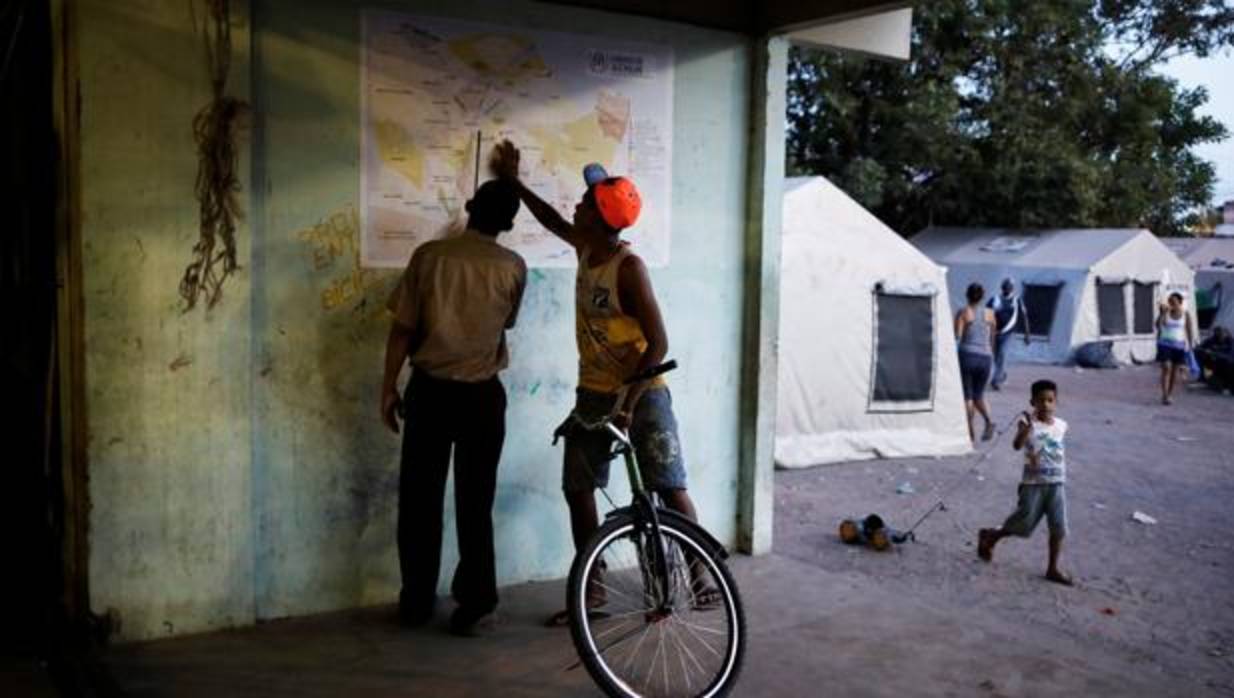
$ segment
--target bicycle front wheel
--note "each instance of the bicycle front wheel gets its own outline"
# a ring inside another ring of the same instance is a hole
[[[638,525],[631,515],[621,515],[605,523],[575,559],[568,582],[567,599],[573,639],[582,662],[598,685],[610,696],[705,697],[726,695],[737,679],[745,649],[744,616],[738,590],[724,562],[688,523],[661,519],[659,542],[664,552],[663,563],[654,555],[656,540],[649,526]]]

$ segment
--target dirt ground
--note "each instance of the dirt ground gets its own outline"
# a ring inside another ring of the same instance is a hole
[[[1030,540],[1008,539],[998,545],[992,565],[979,561],[974,551],[978,528],[997,526],[1014,507],[1022,456],[1012,450],[1008,433],[982,463],[980,453],[960,458],[873,461],[777,472],[775,553],[827,571],[860,575],[864,595],[883,599],[887,607],[920,602],[945,615],[983,619],[982,625],[1002,627],[1027,646],[1042,647],[1068,636],[1083,655],[1115,662],[1115,671],[1154,677],[1178,688],[1176,695],[1234,695],[1234,447],[1234,399],[1196,385],[1178,391],[1173,406],[1160,405],[1155,366],[1098,371],[1059,367],[1015,366],[1003,391],[986,393],[1001,429],[1026,403],[1031,380],[1048,377],[1060,385],[1059,415],[1070,423],[1067,439],[1069,537],[1063,552],[1062,567],[1074,575],[1078,587],[1070,589],[1043,581],[1047,548],[1044,522]],[[878,513],[894,526],[906,529],[953,485],[945,510],[934,514],[917,531],[917,541],[883,554],[839,544],[834,530],[842,518]],[[1131,520],[1137,510],[1157,519],[1155,526]],[[946,640],[931,632],[923,642]],[[914,494],[896,493],[907,482]]]

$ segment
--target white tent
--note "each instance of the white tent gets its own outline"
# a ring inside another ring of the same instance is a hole
[[[775,460],[779,467],[803,467],[818,464],[874,458],[961,454],[970,450],[943,271],[823,177],[789,179],[784,199],[781,262],[778,395]]]
[[[1206,291],[1211,301],[1217,305],[1214,313],[1201,313],[1200,320],[1202,330],[1214,326],[1222,326],[1234,332],[1234,238],[1172,238],[1164,241],[1195,273],[1195,286],[1198,291]]]
[[[1032,344],[1011,341],[1009,359],[1053,363],[1070,361],[1076,348],[1090,341],[1112,340],[1116,358],[1121,361],[1152,361],[1155,356],[1155,321],[1158,306],[1171,291],[1192,297],[1194,272],[1149,231],[1141,229],[1067,229],[1034,231],[964,228],[927,228],[911,241],[933,260],[945,267],[954,308],[964,304],[965,290],[972,281],[982,283],[988,295],[997,291],[1003,279],[1013,278],[1026,304]]]

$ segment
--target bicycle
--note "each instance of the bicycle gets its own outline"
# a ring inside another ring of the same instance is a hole
[[[630,505],[611,510],[595,534],[576,554],[567,583],[567,609],[572,638],[581,662],[596,683],[610,696],[724,696],[733,688],[741,668],[746,641],[744,612],[737,587],[724,561],[728,554],[723,545],[697,523],[659,504],[654,494],[644,489],[630,437],[611,423],[611,415],[589,423],[573,412],[554,434],[554,443],[571,428],[607,431],[615,441],[610,457],[623,457],[633,497]],[[626,380],[626,388],[676,368],[676,361],[669,361]]]

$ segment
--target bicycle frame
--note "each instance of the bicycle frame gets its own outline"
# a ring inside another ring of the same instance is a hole
[[[658,613],[669,613],[668,601],[671,597],[671,581],[667,572],[667,561],[659,527],[659,511],[655,503],[643,484],[632,442],[626,434],[616,427],[606,418],[602,423],[604,428],[614,437],[617,445],[613,453],[622,457],[625,464],[633,498],[632,504],[623,509],[633,515],[634,520],[642,533],[649,527],[650,540],[655,541],[653,547],[653,557],[655,568],[652,575],[653,579],[658,579],[660,588]]]
[[[660,582],[660,605],[656,612],[661,613],[671,612],[668,602],[672,595],[665,551],[661,535],[659,521],[661,516],[670,515],[702,533],[703,537],[722,558],[727,556],[727,551],[706,531],[676,512],[657,506],[652,495],[645,488],[638,465],[633,445],[628,435],[611,422],[611,414],[596,422],[590,422],[573,413],[554,433],[554,444],[558,436],[564,435],[564,430],[570,420],[588,431],[605,430],[614,438],[616,445],[610,456],[620,455],[624,461],[633,498],[631,505],[611,511],[605,518],[621,513],[630,513],[642,534],[644,527],[649,527],[651,538],[656,542],[653,553],[656,569],[652,573]],[[628,380],[619,393],[615,404],[620,404],[626,392],[634,384],[676,368],[676,361],[669,361]]]
[[[615,516],[630,514],[637,524],[649,527],[651,539],[657,542],[654,548],[654,558],[660,586],[660,606],[657,612],[664,613],[669,612],[668,601],[671,597],[670,588],[671,581],[667,569],[667,561],[660,531],[660,519],[664,517],[698,532],[707,544],[711,553],[722,559],[728,558],[728,551],[713,535],[680,513],[657,505],[651,493],[646,490],[643,484],[632,442],[626,434],[605,419],[602,426],[615,438],[617,445],[613,453],[622,457],[625,464],[633,498],[631,505],[612,510],[605,516],[606,520]]]
[[[567,606],[573,638],[581,663],[608,695],[639,695],[625,682],[643,675],[644,686],[653,674],[641,674],[649,660],[656,676],[663,674],[665,691],[669,686],[668,672],[677,672],[677,664],[669,661],[669,651],[675,651],[686,677],[683,691],[695,693],[690,676],[701,675],[708,696],[726,694],[740,668],[745,645],[744,614],[735,583],[723,561],[729,555],[723,544],[689,517],[667,507],[643,479],[632,437],[612,423],[612,413],[591,420],[574,411],[554,430],[553,438],[577,436],[577,431],[606,432],[612,440],[607,449],[589,456],[597,459],[602,452],[608,461],[620,456],[624,462],[632,498],[626,506],[618,506],[606,490],[600,489],[612,509],[604,514],[602,527],[576,553],[567,586]],[[591,591],[595,584],[615,583],[622,612],[592,614]],[[613,403],[624,404],[624,392],[630,385],[672,369],[676,362],[668,362],[629,379]],[[608,651],[637,634],[640,641],[622,655],[624,664],[614,664]],[[642,654],[639,667],[634,665],[645,637],[659,638],[649,644],[655,655]],[[691,645],[704,649],[720,663],[695,658]],[[708,620],[692,614],[723,608],[723,617]],[[663,649],[663,673],[656,663]],[[606,569],[615,574],[611,578],[601,573]],[[687,657],[694,666],[687,672]],[[591,469],[592,460],[583,461]]]
[[[706,546],[706,551],[720,559],[725,559],[729,558],[729,552],[725,546],[708,531],[680,513],[670,509],[655,506],[657,520],[668,520],[682,527],[688,527],[699,534]],[[605,516],[606,520],[624,515],[635,516],[633,504],[618,508],[608,512]]]

